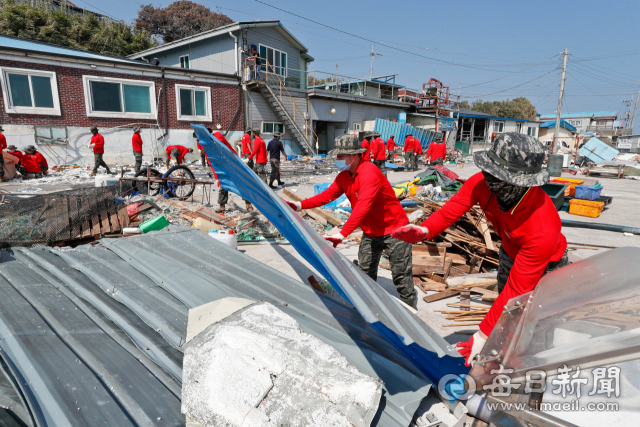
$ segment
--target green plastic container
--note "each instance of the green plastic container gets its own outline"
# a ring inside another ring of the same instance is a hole
[[[563,165],[564,155],[549,155],[547,159],[547,171],[551,177],[561,177]]]
[[[542,186],[542,190],[549,195],[556,209],[556,210],[560,210],[564,203],[565,198],[564,193],[567,186],[568,185],[556,183],[547,183]]]
[[[455,148],[460,151],[462,152],[463,156],[469,156],[470,154],[470,143],[467,141],[456,141],[455,144]]]
[[[144,233],[156,230],[160,230],[168,226],[169,224],[168,220],[162,215],[149,220],[148,220],[143,223],[139,225],[139,229]]]

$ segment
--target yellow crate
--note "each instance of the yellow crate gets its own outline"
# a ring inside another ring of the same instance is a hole
[[[569,208],[568,212],[571,214],[595,218],[599,217],[600,214],[604,208],[605,202],[600,202],[592,201],[576,199],[569,200]]]
[[[565,196],[574,195],[575,195],[575,186],[584,184],[584,180],[573,179],[569,178],[558,178],[550,181],[550,182],[554,183],[558,183],[568,185],[568,186],[565,190]]]

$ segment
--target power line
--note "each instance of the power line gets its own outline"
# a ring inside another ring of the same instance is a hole
[[[555,68],[550,71],[542,75],[523,83],[515,86],[513,86],[503,90],[494,92],[487,94],[479,95],[476,97],[483,97],[492,95],[503,92],[519,87],[548,75],[559,69]]]
[[[555,55],[539,63],[532,66],[516,72],[488,81],[485,82],[467,86],[460,87],[463,89],[482,85],[505,78],[509,76],[517,74],[525,71],[535,67],[536,66],[540,65],[552,59],[556,56],[558,56],[559,55]]]

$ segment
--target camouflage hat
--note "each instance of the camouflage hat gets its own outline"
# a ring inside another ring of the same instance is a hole
[[[98,128],[95,126],[91,126],[90,129],[90,131],[98,131]]]
[[[525,187],[541,186],[549,182],[549,174],[542,166],[545,156],[545,149],[539,141],[530,136],[517,133],[503,133],[498,136],[488,151],[474,153],[475,164],[482,170],[501,180],[513,185]]]
[[[274,137],[280,137],[281,135],[282,134],[278,131],[274,131],[273,134]]]
[[[258,128],[253,128],[252,131],[254,133],[260,134],[261,132],[262,131]]]
[[[361,147],[357,137],[353,135],[341,135],[335,139],[334,150],[331,150],[328,154],[331,156],[336,156],[340,154],[358,154],[363,153],[367,150]]]
[[[35,146],[31,145],[29,145],[24,149],[25,153],[35,153],[36,151],[36,150]]]
[[[18,148],[14,145],[8,145],[8,147],[6,148],[15,150]]]
[[[141,130],[139,126],[135,126],[133,129],[133,131],[134,133],[139,131]]]
[[[390,138],[395,138],[395,136],[396,135],[392,134],[391,133]]]

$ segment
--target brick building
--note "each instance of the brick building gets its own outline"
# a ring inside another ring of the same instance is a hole
[[[190,125],[194,123],[228,132],[227,137],[232,142],[241,138],[244,118],[241,81],[236,75],[159,65],[0,35],[0,123],[4,128],[7,141],[21,149],[33,143],[48,159],[50,164],[91,164],[93,160],[92,152],[87,146],[91,136],[89,129],[92,125],[98,126],[105,139],[105,160],[111,164],[127,164],[133,162],[131,143],[132,128],[139,125],[142,129],[144,160],[164,156],[164,146],[179,144],[196,149]]]

